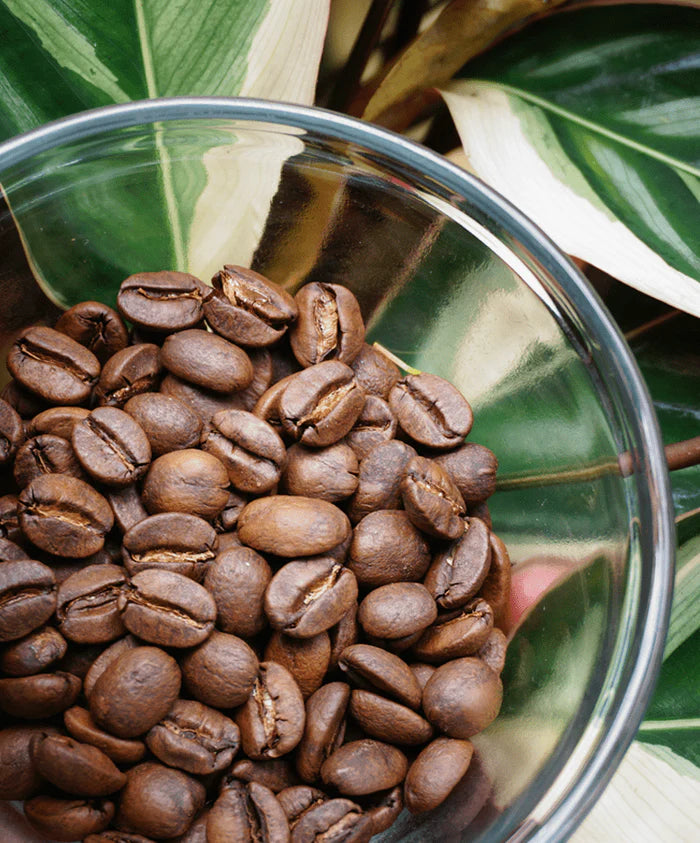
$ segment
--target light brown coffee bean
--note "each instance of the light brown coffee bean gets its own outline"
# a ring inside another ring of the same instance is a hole
[[[359,740],[345,744],[336,750],[323,764],[321,770],[321,778],[326,785],[337,789],[340,793],[351,796],[361,796],[392,788],[404,780],[408,766],[406,756],[397,748],[375,740]]]
[[[379,445],[393,440],[397,429],[396,417],[385,400],[376,396],[370,395],[366,397],[362,412],[344,440],[352,449],[359,460],[363,460],[373,449]]]
[[[148,517],[148,513],[144,507],[141,499],[140,488],[133,484],[120,489],[113,488],[108,490],[106,496],[114,515],[115,524],[122,533],[126,533],[133,527]]]
[[[66,406],[64,407],[53,407],[36,415],[27,426],[27,436],[32,437],[47,434],[70,441],[75,424],[90,415],[90,410],[80,407]]]
[[[241,638],[215,630],[204,643],[186,652],[181,659],[182,674],[189,694],[205,704],[222,709],[234,708],[245,703],[254,688],[259,668],[258,660],[252,649]]]
[[[127,779],[118,769],[107,755],[97,748],[62,735],[47,735],[36,743],[33,749],[33,755],[37,769],[44,778],[58,788],[70,794],[89,797],[106,796],[122,788]]]
[[[290,344],[295,357],[302,366],[308,367],[326,360],[338,360],[344,363],[351,363],[359,353],[364,341],[364,325],[358,301],[348,288],[334,284],[311,282],[302,287],[295,297],[299,317],[290,332]]]
[[[334,503],[346,499],[355,491],[358,482],[359,462],[352,449],[346,444],[339,442],[324,448],[314,449],[298,444],[293,445],[287,453],[287,463],[283,477],[284,485],[289,494],[322,499]]]
[[[99,677],[109,665],[125,652],[140,645],[135,637],[131,635],[127,635],[119,639],[101,652],[92,662],[89,667],[84,678],[83,691],[88,701],[96,682]]]
[[[409,768],[404,785],[404,798],[406,807],[413,813],[417,813],[431,810],[442,804],[466,773],[473,755],[473,746],[469,741],[438,737],[424,748]]]
[[[447,452],[435,454],[432,458],[449,473],[461,493],[466,504],[470,507],[485,500],[492,495],[495,490],[498,462],[494,453],[489,449],[479,444],[468,442],[453,450]]]
[[[65,711],[63,715],[66,728],[70,735],[78,741],[98,748],[115,763],[125,765],[131,765],[140,761],[144,757],[146,750],[145,744],[139,740],[119,738],[101,729],[93,720],[88,710],[78,706],[73,706]]]
[[[207,520],[213,520],[223,509],[228,499],[228,475],[222,463],[212,455],[193,449],[185,449],[166,454],[158,458],[152,463],[144,482],[143,491],[143,501],[146,508],[152,515],[161,512],[184,512],[201,517]]]
[[[25,815],[33,828],[49,840],[66,841],[75,841],[104,830],[114,817],[115,807],[114,802],[104,799],[62,799],[50,796],[39,795],[26,802],[24,806]]]
[[[437,668],[435,666],[422,663],[414,663],[409,666],[412,672],[416,678],[421,689],[421,691],[424,689],[425,685]]]
[[[174,333],[167,337],[162,347],[161,357],[164,367],[178,377],[206,389],[221,393],[235,392],[248,386],[253,378],[253,366],[247,354],[237,346],[216,334],[201,329],[192,329]]]
[[[32,726],[9,726],[0,730],[0,800],[16,800],[27,799],[37,794],[42,786],[42,779],[33,760],[32,749],[37,739],[47,734],[57,734],[57,729],[51,726],[36,725]]]
[[[28,676],[0,679],[0,708],[12,716],[29,720],[38,720],[50,718],[74,704],[81,690],[81,679],[67,672],[57,671],[52,673],[44,673]]]
[[[490,631],[490,635],[475,654],[496,673],[499,674],[503,671],[505,664],[508,642],[506,637],[500,628],[495,628]]]
[[[359,353],[350,364],[354,371],[356,379],[368,394],[375,395],[387,401],[392,387],[402,378],[399,368],[379,349],[364,342]]]
[[[36,478],[45,474],[67,474],[74,477],[84,478],[83,471],[70,442],[63,438],[49,434],[43,434],[27,440],[17,451],[13,471],[15,482],[20,489],[24,489]]]
[[[265,786],[277,793],[285,789],[298,784],[299,780],[288,757],[265,760],[259,760],[255,761],[244,758],[235,761],[225,782],[230,778],[237,778],[245,782],[256,782]]]

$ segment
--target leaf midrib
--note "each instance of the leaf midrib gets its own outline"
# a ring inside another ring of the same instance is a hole
[[[579,115],[574,112],[557,105],[548,100],[531,93],[524,89],[505,83],[479,79],[472,80],[484,85],[496,88],[525,100],[547,111],[577,124],[593,132],[689,174],[700,178],[700,169],[656,150],[644,144],[640,143]]]
[[[651,720],[643,721],[639,728],[640,732],[670,731],[675,730],[685,730],[700,729],[700,717],[695,718],[681,718],[664,720],[664,719]]]

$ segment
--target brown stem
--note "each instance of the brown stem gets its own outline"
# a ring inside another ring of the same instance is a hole
[[[687,440],[670,444],[665,447],[665,453],[669,471],[673,471],[700,464],[700,435]]]
[[[681,311],[676,309],[672,309],[625,333],[625,338],[628,343],[642,335],[671,320],[681,315]]]

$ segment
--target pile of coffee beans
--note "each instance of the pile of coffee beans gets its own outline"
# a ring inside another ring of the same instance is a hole
[[[392,360],[366,342],[363,318],[355,295],[339,285],[309,282],[294,296],[250,269],[226,265],[209,286],[189,274],[166,271],[133,275],[120,286],[117,311],[97,302],[82,302],[64,313],[53,328],[35,325],[19,333],[6,359],[11,378],[0,407],[0,800],[22,800],[29,824],[48,839],[67,841],[313,841],[359,843],[390,827],[404,806],[413,813],[435,810],[466,776],[475,752],[469,738],[491,724],[501,705],[510,563],[504,543],[492,532],[486,499],[495,491],[496,458],[488,448],[464,441],[472,425],[472,410],[454,385],[429,373],[403,375]]]

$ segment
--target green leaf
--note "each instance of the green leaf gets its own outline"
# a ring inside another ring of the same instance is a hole
[[[696,512],[686,519],[683,528],[684,538],[679,537],[679,544],[676,560],[676,570],[673,603],[665,650],[665,659],[700,628],[700,512]],[[695,675],[700,677],[700,673],[695,665]]]
[[[531,216],[567,253],[577,256],[638,289],[677,307],[700,316],[700,235],[696,224],[700,191],[700,55],[694,34],[700,21],[700,10],[666,5],[623,5],[569,10],[537,21],[465,66],[459,78],[442,91],[457,126],[469,163],[475,172]]]

